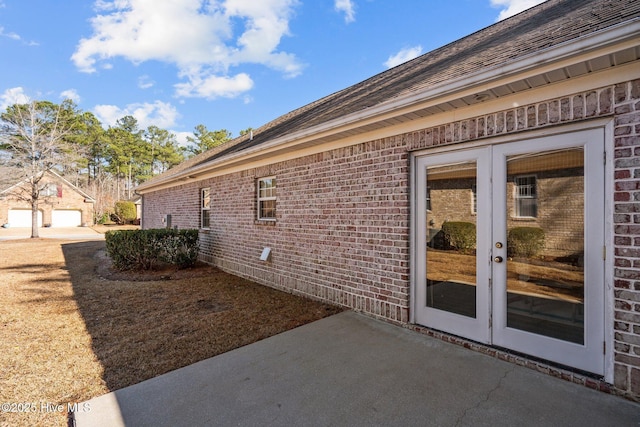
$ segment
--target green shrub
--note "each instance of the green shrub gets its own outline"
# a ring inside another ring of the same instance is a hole
[[[509,256],[516,257],[533,257],[539,254],[544,249],[545,243],[545,234],[543,229],[536,227],[515,227],[508,231],[507,246]]]
[[[110,218],[110,213],[108,212],[104,212],[101,214],[97,214],[95,219],[95,223],[98,224],[111,224],[113,223]]]
[[[122,230],[106,231],[105,236],[107,252],[113,264],[117,269],[124,270],[138,269],[149,270],[162,263],[170,264],[180,268],[184,268],[194,265],[197,260],[198,252],[198,230],[152,229],[146,230]]]
[[[129,223],[136,219],[137,215],[136,207],[134,202],[128,201],[119,201],[115,203],[115,215],[121,220],[117,222]]]
[[[445,222],[442,226],[442,231],[444,235],[445,243],[446,247],[457,249],[463,252],[472,252],[476,246],[476,228],[475,224],[468,222]]]

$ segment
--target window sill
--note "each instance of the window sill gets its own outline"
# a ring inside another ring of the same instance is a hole
[[[277,221],[275,220],[277,219],[258,219],[253,221],[255,225],[270,226],[275,226]]]
[[[538,220],[538,218],[536,217],[515,217],[515,216],[510,218],[515,221],[529,222],[533,222]]]

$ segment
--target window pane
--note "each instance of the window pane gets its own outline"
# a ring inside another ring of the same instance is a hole
[[[427,168],[427,181],[429,208],[426,215],[427,227],[427,263],[426,267],[427,279],[426,306],[472,318],[476,318],[476,216],[472,212],[473,199],[471,195],[476,185],[477,168],[476,161],[451,165],[440,165]]]
[[[260,202],[260,218],[275,218],[276,205],[276,201],[274,200],[266,200]]]
[[[258,180],[258,219],[275,219],[276,197],[276,178],[264,178]]]
[[[205,209],[209,209],[210,207],[210,189],[206,188],[208,189],[202,189],[202,208]]]
[[[515,216],[520,217],[537,217],[537,182],[535,176],[520,176],[514,178],[515,190]],[[520,159],[517,161],[522,164],[523,160]]]
[[[210,211],[206,210],[203,210],[202,213],[202,228],[208,228],[210,225]]]
[[[275,178],[268,178],[259,180],[259,198],[276,197],[276,187]]]
[[[584,199],[584,151],[580,148],[517,155],[507,158],[507,192],[513,191],[515,207],[506,206],[516,214],[508,220],[507,241],[507,326],[513,328],[579,344],[584,344]]]

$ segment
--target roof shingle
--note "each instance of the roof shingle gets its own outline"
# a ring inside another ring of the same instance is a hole
[[[515,60],[620,23],[640,17],[640,0],[550,0],[533,8],[460,39],[342,90],[327,96],[282,116],[253,131],[253,139],[247,135],[234,139],[228,143],[186,161],[161,175],[163,179],[203,163],[265,143],[288,134],[306,129],[397,99],[415,92],[435,87],[485,69],[495,68]]]

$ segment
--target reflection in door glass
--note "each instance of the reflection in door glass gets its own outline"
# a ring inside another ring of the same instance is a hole
[[[512,156],[507,159],[507,251],[509,258],[507,264],[507,326],[526,331],[580,344],[584,343],[584,156],[582,147],[563,150],[558,150]]]
[[[449,165],[441,165],[427,168],[426,220],[427,238],[427,284],[427,306],[469,317],[476,318],[476,201],[475,197],[476,183],[476,161]]]

